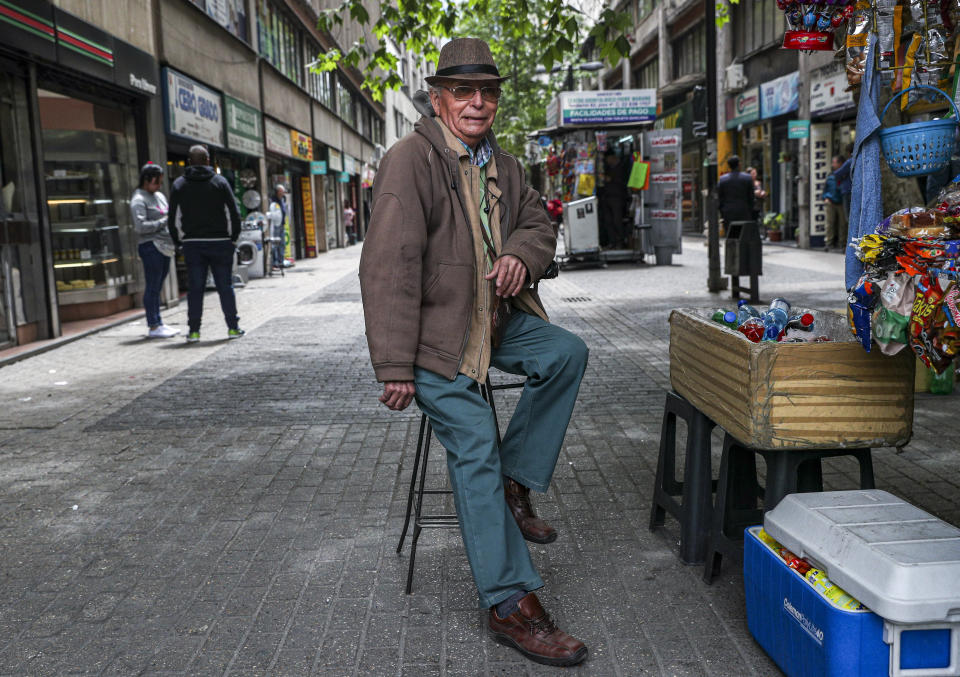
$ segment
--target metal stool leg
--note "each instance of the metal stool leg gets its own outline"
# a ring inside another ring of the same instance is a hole
[[[426,489],[426,476],[432,432],[432,425],[426,415],[422,415],[416,454],[412,470],[404,525],[397,548],[398,555],[401,551],[410,523],[411,513],[413,517],[413,531],[411,535],[411,547],[405,592],[411,594],[417,547],[420,534],[424,528],[459,528],[459,520],[457,514],[423,514],[423,498],[425,494],[440,495],[452,495],[451,489]],[[493,395],[493,390],[522,387],[524,383],[513,383],[495,386],[488,382],[480,385],[480,394],[492,409],[497,430],[497,441],[501,441]]]
[[[427,422],[423,448],[422,461],[420,466],[419,481],[416,491],[416,506],[414,516],[414,528],[412,537],[410,557],[405,593],[410,595],[412,588],[412,583],[418,539],[422,530],[421,516],[426,474],[432,429],[431,423]]]
[[[400,554],[408,530],[416,485],[416,478],[423,448],[425,427],[427,426],[427,416],[422,413],[420,423],[418,439],[414,461],[411,473],[411,477],[405,513],[405,519],[396,552]]]

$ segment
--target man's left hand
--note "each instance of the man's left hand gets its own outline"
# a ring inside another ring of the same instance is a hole
[[[490,273],[486,274],[484,279],[491,280],[496,279],[496,295],[503,297],[510,297],[515,296],[522,290],[527,277],[527,270],[523,262],[518,258],[512,255],[504,255],[496,260]]]

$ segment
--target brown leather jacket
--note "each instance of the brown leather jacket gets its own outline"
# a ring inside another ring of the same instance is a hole
[[[476,268],[473,237],[463,198],[457,155],[449,150],[438,122],[422,117],[413,131],[395,144],[381,161],[374,185],[373,209],[360,263],[360,280],[368,345],[378,382],[412,380],[414,364],[451,379],[456,377],[468,337],[471,310],[474,306]],[[491,133],[488,137],[494,150],[499,175],[497,183],[502,192],[501,255],[513,255],[525,263],[531,284],[537,281],[555,256],[556,237],[536,191],[526,185],[522,167],[516,159],[500,149]],[[542,308],[535,290],[530,297]]]

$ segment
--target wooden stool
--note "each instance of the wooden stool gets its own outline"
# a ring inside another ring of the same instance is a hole
[[[711,433],[716,424],[685,399],[673,392],[668,392],[665,401],[657,469],[649,525],[651,530],[664,525],[667,512],[680,522],[680,560],[686,564],[698,564],[704,562],[712,512],[711,495],[716,485],[711,476]],[[676,421],[680,416],[687,424],[687,438],[685,450],[684,478],[682,482],[676,479]]]
[[[763,522],[763,513],[773,509],[786,494],[823,491],[821,459],[830,457],[853,456],[859,462],[861,489],[874,489],[874,482],[871,449],[786,449],[764,450],[747,447],[727,433],[725,435],[711,527],[708,536],[703,580],[709,584],[719,572],[723,554],[736,555],[742,550],[743,529]],[[765,488],[761,488],[757,480],[756,454],[762,455],[766,465],[766,477]],[[763,498],[763,510],[757,508],[759,498]]]

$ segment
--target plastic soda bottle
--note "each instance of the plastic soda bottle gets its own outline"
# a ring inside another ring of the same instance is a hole
[[[779,551],[782,545],[770,536],[765,530],[761,528],[757,534],[758,538],[769,547],[775,551]]]
[[[732,311],[727,311],[723,309],[718,309],[713,313],[712,318],[713,321],[727,326],[733,329],[737,329],[737,314]]]
[[[954,384],[954,366],[952,363],[947,365],[943,372],[938,374],[934,369],[930,368],[931,376],[929,391],[933,394],[944,395],[948,395],[953,392]]]
[[[760,313],[753,307],[748,304],[745,300],[742,299],[738,301],[737,324],[739,326],[745,323],[748,319],[760,317]]]
[[[763,340],[770,341],[776,341],[781,334],[785,329],[789,319],[790,303],[782,298],[775,298],[771,302],[768,310],[764,313],[763,318],[765,330]]]
[[[814,317],[812,313],[804,312],[803,313],[795,314],[790,317],[786,325],[788,329],[798,329],[806,331],[812,331],[814,328]]]
[[[763,337],[765,328],[763,320],[758,317],[751,317],[738,326],[738,330],[742,333],[751,341],[755,343],[759,343]]]
[[[811,568],[804,577],[811,586],[820,594],[832,602],[834,605],[847,610],[859,610],[864,608],[862,604],[828,578],[823,571],[815,568]]]

